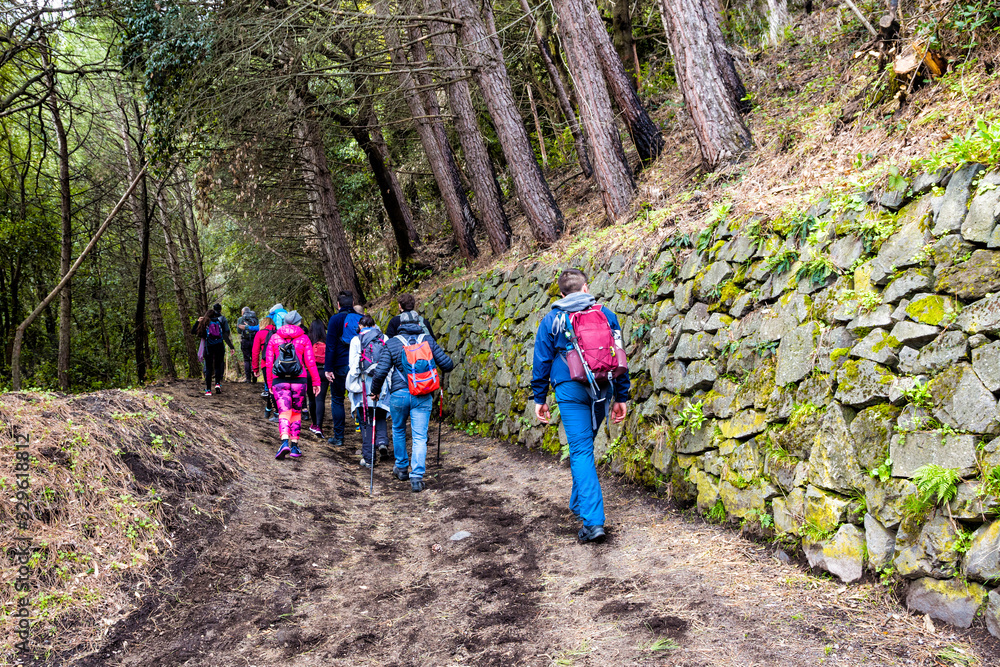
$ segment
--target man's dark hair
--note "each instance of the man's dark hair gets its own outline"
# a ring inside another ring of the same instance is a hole
[[[577,269],[567,269],[561,273],[558,279],[558,285],[560,292],[564,295],[581,291],[588,281],[585,273]]]
[[[213,308],[216,312],[221,314],[222,308],[221,303],[217,303],[213,305]]]
[[[345,290],[346,291],[341,291],[338,295],[338,303],[341,309],[349,309],[353,308],[354,300],[353,293]]]
[[[361,317],[359,323],[359,327],[371,327],[375,325],[375,321],[371,315],[366,314]]]
[[[404,293],[398,297],[398,302],[403,311],[410,311],[415,309],[415,299],[413,295],[409,293]]]

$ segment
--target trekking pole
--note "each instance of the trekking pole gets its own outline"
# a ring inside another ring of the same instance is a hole
[[[365,379],[363,374],[361,374],[361,380],[363,392],[362,409],[363,424],[367,424],[367,406],[368,394]],[[370,497],[373,496],[374,459],[374,443],[371,454],[370,468],[371,472],[370,479]],[[363,459],[363,449],[364,439],[362,439],[362,461]],[[374,434],[374,420],[373,418],[372,429]],[[362,429],[362,437],[363,435],[363,427]]]
[[[443,387],[440,391],[439,402],[439,424],[437,448],[437,458],[436,463],[440,465],[441,445],[441,439],[443,416]]]

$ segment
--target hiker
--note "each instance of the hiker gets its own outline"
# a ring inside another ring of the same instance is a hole
[[[324,364],[324,372],[331,386],[330,399],[333,434],[327,441],[331,446],[338,447],[344,445],[344,432],[346,417],[344,406],[346,377],[349,371],[349,353],[351,340],[357,335],[358,327],[361,317],[354,309],[353,293],[349,291],[341,291],[338,295],[338,312],[331,317],[328,323],[326,338],[326,354]]]
[[[399,296],[397,300],[400,310],[400,314],[390,319],[386,329],[386,335],[391,338],[395,337],[399,331],[399,327],[402,321],[413,321],[417,322],[421,325],[423,332],[429,334],[432,338],[436,338],[435,334],[428,323],[419,314],[415,309],[415,297],[411,294],[407,293]]]
[[[266,347],[268,340],[277,329],[270,317],[264,317],[259,324],[259,328],[252,345],[252,357],[251,361],[253,376],[257,377],[265,363]],[[265,372],[264,377],[265,387],[261,394],[265,405],[265,418],[274,423],[279,423],[277,409],[272,392]]]
[[[308,392],[309,404],[309,411],[311,418],[311,424],[308,430],[322,440],[325,436],[322,430],[325,408],[325,403],[329,382],[324,374],[320,376],[320,389],[318,393]],[[310,325],[309,336],[313,346],[314,358],[320,362],[325,359],[326,339],[326,328],[320,320],[313,320]]]
[[[225,338],[220,314],[214,308],[208,310],[203,317],[199,319],[195,326],[195,332],[201,339],[204,347],[205,383],[206,388],[205,395],[210,397],[213,393],[212,379],[215,378],[214,392],[217,394],[221,393],[221,383],[224,371]]]
[[[451,371],[455,364],[418,322],[405,321],[400,323],[397,337],[390,338],[376,368],[369,396],[371,400],[377,400],[388,377],[392,373],[389,402],[392,425],[395,462],[393,473],[401,482],[409,479],[413,493],[424,490],[423,478],[425,471],[428,429],[433,405],[433,392],[440,388],[440,371]],[[411,461],[406,448],[406,422],[409,417],[411,424],[412,448],[412,469],[408,471]]]
[[[275,327],[280,328],[284,323],[284,318],[287,312],[281,303],[277,303],[269,309],[268,314],[275,326]]]
[[[373,454],[373,436],[372,429],[374,423],[374,443],[381,459],[388,457],[387,417],[390,409],[389,394],[391,379],[383,384],[377,399],[373,401],[367,395],[373,384],[373,376],[378,363],[385,352],[388,339],[377,326],[371,315],[364,315],[359,322],[359,333],[351,341],[349,355],[349,371],[346,383],[355,421],[362,426],[362,457],[359,465],[370,469],[374,463]]]
[[[244,362],[245,382],[249,383],[258,381],[256,375],[252,373],[252,352],[254,339],[259,329],[256,313],[248,307],[244,307],[241,312],[241,316],[237,321],[237,329],[240,335],[241,345],[241,350]]]
[[[223,332],[223,339],[225,343],[230,349],[231,352],[235,353],[235,348],[231,339],[231,330],[230,325],[226,317],[222,313],[222,307],[220,303],[215,303],[212,308],[217,313]]]
[[[300,326],[301,316],[294,310],[284,314],[284,324],[273,333],[267,343],[264,370],[278,409],[280,442],[275,458],[281,460],[287,455],[298,458],[302,455],[298,445],[301,426],[302,412],[310,379],[314,393],[320,392],[320,380],[310,339]]]
[[[584,524],[577,535],[581,542],[601,542],[605,537],[605,517],[602,492],[597,475],[594,454],[594,438],[611,402],[611,420],[620,424],[626,417],[630,382],[621,345],[621,329],[617,316],[606,307],[597,306],[595,298],[588,292],[587,277],[581,270],[569,269],[561,273],[557,282],[563,298],[555,302],[539,324],[534,347],[532,387],[537,418],[546,425],[552,417],[546,402],[550,384],[553,388],[568,442],[573,483],[569,507]]]

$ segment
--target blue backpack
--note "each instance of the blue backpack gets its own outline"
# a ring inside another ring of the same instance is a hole
[[[354,312],[352,312],[345,317],[344,322],[344,326],[341,337],[341,341],[345,344],[350,345],[351,341],[357,334],[359,328],[359,324],[362,316]]]

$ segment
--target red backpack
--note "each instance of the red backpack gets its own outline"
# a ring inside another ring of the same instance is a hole
[[[571,378],[580,382],[605,384],[628,371],[627,360],[621,341],[620,331],[613,330],[599,303],[580,312],[567,314],[566,334],[571,344],[567,351],[567,362]]]

